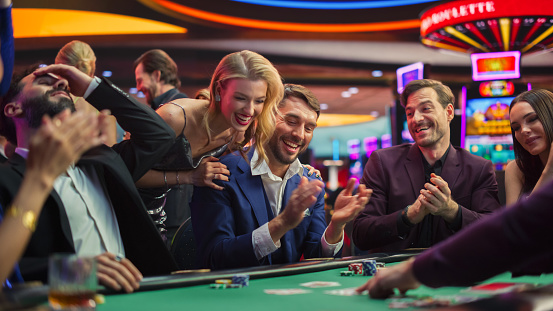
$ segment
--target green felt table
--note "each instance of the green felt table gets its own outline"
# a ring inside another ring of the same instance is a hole
[[[203,284],[181,287],[168,281],[169,288],[163,288],[163,281],[157,283],[160,289],[139,292],[131,294],[106,295],[104,304],[98,306],[97,310],[101,311],[120,310],[178,310],[182,309],[195,310],[261,310],[265,311],[276,310],[280,311],[299,310],[387,310],[390,301],[369,299],[366,295],[352,296],[338,296],[325,294],[325,290],[342,289],[360,286],[371,277],[357,275],[353,276],[341,276],[340,271],[347,270],[347,266],[351,261],[344,261],[341,267],[326,263],[326,269],[319,271],[313,271],[313,266],[297,267],[293,274],[277,276],[271,274],[255,276],[253,272],[249,287],[234,289],[212,289],[208,284],[213,282],[204,280]],[[435,289],[422,286],[418,289],[409,291],[409,295],[449,296],[454,295],[470,296],[481,295],[464,291],[466,287],[450,287]],[[553,284],[553,274],[533,277],[529,276],[516,278],[512,278],[508,272],[488,280],[482,283],[499,282],[519,282],[537,284]],[[284,296],[265,294],[264,289],[289,289],[291,288],[303,288],[311,291],[310,293]],[[341,286],[320,288],[307,288],[299,285],[311,281],[320,281],[339,282]],[[395,263],[387,263],[388,267]],[[220,276],[225,277],[224,271]],[[216,278],[217,274],[209,277]]]

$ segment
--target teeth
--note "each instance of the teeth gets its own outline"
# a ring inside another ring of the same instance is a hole
[[[246,122],[250,120],[252,118],[250,117],[246,117],[242,115],[237,115],[238,119],[240,119],[242,121]]]
[[[286,141],[284,141],[285,144],[293,148],[296,148],[300,145],[296,144]]]

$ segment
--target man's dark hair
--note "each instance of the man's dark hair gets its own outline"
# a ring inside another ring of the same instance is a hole
[[[178,72],[176,63],[173,60],[167,53],[162,50],[158,49],[154,49],[146,52],[139,57],[134,63],[134,71],[138,65],[142,63],[145,73],[152,74],[155,70],[159,70],[161,74],[159,79],[167,84],[172,85],[179,89],[181,83],[178,77]]]
[[[4,136],[11,144],[17,145],[17,140],[15,126],[12,119],[5,116],[4,110],[6,105],[14,100],[19,94],[23,88],[23,85],[20,83],[22,79],[31,74],[37,69],[39,68],[39,64],[28,67],[22,71],[14,72],[11,82],[10,86],[7,92],[4,96],[0,98],[0,135]]]
[[[400,96],[400,100],[403,107],[405,107],[407,103],[409,96],[418,91],[424,88],[432,88],[437,94],[438,100],[444,109],[450,104],[454,105],[455,98],[450,88],[439,81],[430,79],[421,79],[412,81],[406,85],[404,90]]]
[[[279,107],[283,104],[286,99],[290,97],[295,97],[300,99],[306,102],[310,108],[314,110],[317,114],[317,119],[320,115],[320,104],[318,100],[312,92],[307,88],[301,85],[293,84],[284,84],[284,94],[283,98]]]

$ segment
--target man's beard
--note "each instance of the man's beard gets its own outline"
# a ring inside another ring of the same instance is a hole
[[[42,119],[44,115],[49,115],[47,116],[53,117],[66,109],[70,109],[71,112],[75,112],[75,106],[72,100],[69,98],[61,97],[57,103],[52,101],[49,96],[53,93],[61,90],[57,89],[46,92],[44,95],[32,98],[27,99],[23,102],[22,106],[25,112],[29,127],[34,128],[38,128],[42,123]]]
[[[278,144],[280,141],[282,136],[277,137],[273,136],[269,142],[269,144],[268,142],[269,148],[275,159],[279,162],[284,165],[288,165],[293,163],[303,151],[306,151],[304,149],[300,149],[299,152],[294,155],[290,156],[291,155],[286,154],[279,148],[279,144]],[[295,140],[291,138],[287,140],[293,141]],[[295,143],[301,144],[301,142],[297,142]]]
[[[145,94],[147,103],[153,108],[155,109],[158,107],[154,107],[155,103],[154,104],[155,95],[157,91],[157,87],[154,85],[152,85],[146,92]]]

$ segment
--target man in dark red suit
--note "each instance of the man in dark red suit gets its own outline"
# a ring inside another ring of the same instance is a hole
[[[550,205],[553,200],[553,181],[528,197],[520,200],[510,207],[478,223],[450,239],[422,253],[418,256],[396,266],[380,271],[364,285],[358,289],[359,293],[367,289],[373,298],[383,298],[393,294],[394,287],[403,293],[410,289],[414,289],[423,284],[430,287],[455,286],[468,286],[508,270],[517,270],[521,267],[531,266],[542,273],[549,273],[553,271],[553,261],[542,259],[550,258],[553,253],[553,227],[550,222],[553,217],[553,210]],[[540,265],[536,266],[539,261]]]
[[[354,221],[353,232],[353,241],[359,248],[376,252],[400,251],[409,248],[426,248],[446,239],[468,225],[500,208],[497,184],[492,163],[463,149],[451,146],[449,125],[454,116],[454,96],[449,88],[437,80],[415,80],[408,84],[401,96],[401,101],[406,111],[408,128],[416,144],[405,144],[373,152],[365,168],[361,182],[374,191],[372,197],[365,209]]]

